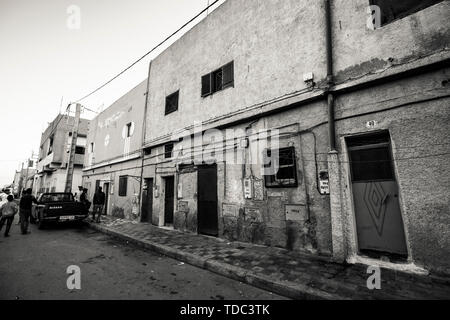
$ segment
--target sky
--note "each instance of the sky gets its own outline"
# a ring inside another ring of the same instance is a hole
[[[1,137],[0,160],[0,187],[13,182],[14,174],[25,160],[38,152],[41,134],[60,112],[64,112],[68,104],[77,100],[98,87],[131,64],[201,11],[213,0],[70,0],[0,0],[0,133]],[[148,70],[148,62],[179,37],[176,37],[165,46],[142,61],[121,77],[94,95],[83,101],[83,105],[95,111],[101,111],[146,78]],[[86,110],[81,116],[91,120],[96,114]],[[205,14],[185,29],[183,33],[207,16]],[[209,12],[225,1],[221,0]]]

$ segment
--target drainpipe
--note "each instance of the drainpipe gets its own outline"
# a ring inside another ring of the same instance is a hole
[[[145,154],[144,147],[147,127],[146,124],[147,115],[148,111],[148,100],[149,92],[150,80],[150,76],[152,64],[152,59],[149,64],[149,65],[146,90],[145,95],[145,102],[144,113],[142,129],[141,146],[141,160],[142,158],[141,167],[140,181],[139,198],[139,214],[141,220],[142,218],[142,205],[143,179],[144,166]]]
[[[334,109],[334,96],[330,89],[334,82],[333,73],[333,57],[332,34],[331,11],[331,0],[325,0],[326,26],[326,48],[327,70],[327,85],[326,89],[328,108],[328,115],[329,137],[329,145],[330,151],[336,151],[336,146]]]
[[[331,0],[325,0],[326,26],[326,43],[327,65],[327,83],[326,90],[328,110],[328,131],[329,140],[328,167],[329,178],[330,198],[331,224],[332,238],[332,244],[333,260],[340,263],[345,262],[347,254],[347,249],[345,244],[344,225],[341,202],[340,197],[341,193],[340,180],[340,169],[338,153],[336,149],[335,116],[334,117],[335,107],[335,97],[330,89],[334,85],[333,68],[332,24],[331,9]]]

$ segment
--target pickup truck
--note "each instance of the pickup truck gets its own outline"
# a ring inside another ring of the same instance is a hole
[[[37,200],[37,204],[33,204],[32,212],[32,216],[38,224],[38,228],[41,229],[49,222],[59,222],[82,221],[88,217],[88,210],[84,204],[80,202],[76,202],[72,194],[73,193],[42,193]]]

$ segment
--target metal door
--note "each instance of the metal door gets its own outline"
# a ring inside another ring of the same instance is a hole
[[[142,213],[141,218],[141,222],[151,222],[152,218],[152,216],[153,210],[152,212],[153,204],[153,179],[145,179],[144,181],[144,185],[142,199],[142,206],[141,211]]]
[[[393,254],[407,257],[407,252],[404,229],[399,203],[398,192],[398,187],[395,177],[390,147],[390,139],[387,131],[375,135],[359,137],[353,137],[347,140],[350,156],[350,165],[352,173],[352,184],[359,250],[363,251]]]
[[[109,195],[110,184],[108,183],[104,183],[103,187],[103,191],[105,194],[105,200],[104,209],[102,214],[107,215],[108,211],[108,207]]]
[[[173,223],[174,207],[174,177],[172,176],[170,177],[164,178],[165,182],[165,219],[164,221],[165,225],[172,225]]]
[[[218,236],[218,212],[217,207],[218,203],[217,198],[217,167],[215,164],[210,166],[199,166],[198,171],[198,233],[213,236]]]

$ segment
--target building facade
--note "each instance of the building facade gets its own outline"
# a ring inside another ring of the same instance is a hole
[[[88,189],[88,197],[92,200],[96,190],[101,186],[106,195],[105,214],[133,220],[139,220],[139,197],[141,185],[142,161],[142,130],[144,115],[145,95],[147,87],[147,79],[114,103],[91,121],[87,142],[88,149],[86,154],[83,172],[83,186]]]
[[[34,193],[38,195],[45,192],[64,192],[65,188],[67,173],[67,168],[72,140],[72,133],[75,121],[75,117],[59,114],[42,134],[39,152],[39,157],[37,165],[37,172],[34,181]],[[82,182],[82,171],[86,146],[86,139],[88,131],[89,120],[84,119],[80,119],[74,162],[74,170],[72,184],[72,192],[75,194]]]
[[[15,172],[12,190],[11,189],[12,193],[15,197],[20,197],[21,194],[24,189],[32,188],[33,189],[34,182],[34,178],[36,173],[36,169],[31,167],[32,168],[22,169],[20,170]]]
[[[449,1],[402,1],[395,5],[379,0],[335,1],[257,0],[228,0],[151,62],[149,77],[148,107],[145,130],[141,220],[185,231],[331,256],[338,260],[389,259],[392,263],[450,273],[450,224],[448,192],[450,185],[448,176],[450,147],[448,135],[450,80],[449,58],[450,34],[447,19],[450,13]]]

